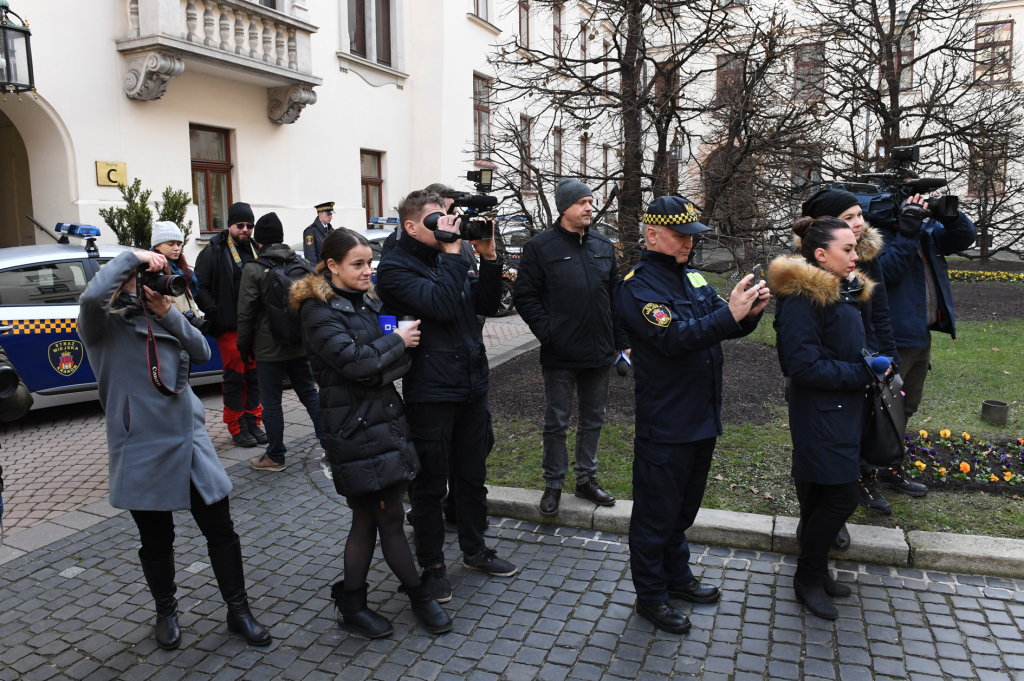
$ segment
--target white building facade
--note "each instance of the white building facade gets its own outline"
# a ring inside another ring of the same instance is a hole
[[[102,0],[98,2],[16,0],[11,8],[29,21],[36,93],[6,96],[0,104],[0,247],[51,242],[24,216],[31,215],[50,231],[58,221],[95,225],[103,231],[102,243],[116,241],[99,214],[100,209],[125,205],[113,180],[141,181],[155,202],[166,187],[190,192],[194,238],[185,251],[191,262],[210,235],[223,228],[230,202],[251,203],[256,217],[275,210],[285,225],[286,242],[295,244],[315,217],[314,204],[335,201],[334,225],[364,230],[370,218],[395,216],[402,195],[436,181],[466,189],[465,172],[474,168],[473,76],[488,77],[487,55],[502,34],[496,0]]]

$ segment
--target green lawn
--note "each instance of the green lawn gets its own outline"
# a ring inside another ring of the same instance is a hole
[[[957,343],[944,334],[933,334],[932,366],[920,411],[911,422],[911,429],[969,431],[973,437],[1004,442],[1024,434],[1021,406],[1024,401],[1024,321],[959,323]],[[798,506],[789,473],[791,461],[789,436],[784,409],[779,408],[773,424],[728,426],[719,441],[703,506],[713,508],[768,514],[796,515]],[[858,510],[851,522],[914,529],[1024,538],[1024,501],[985,493],[933,493],[922,500],[887,494],[894,506],[894,516],[885,519]],[[489,460],[488,482],[497,485],[542,489],[540,424],[495,419],[496,444]],[[630,499],[633,426],[629,423],[608,423],[604,429],[599,451],[600,483],[616,497]],[[991,397],[1011,403],[1010,422],[1006,428],[996,428],[980,421],[980,402]],[[760,342],[758,335],[765,329],[765,339],[774,343],[770,319],[765,319],[750,341]],[[571,471],[566,480],[566,492],[574,490]],[[571,460],[575,434],[570,431],[569,448]]]

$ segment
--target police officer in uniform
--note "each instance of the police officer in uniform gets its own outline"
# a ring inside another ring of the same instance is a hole
[[[317,213],[317,219],[303,231],[303,244],[304,258],[315,266],[320,262],[320,253],[323,242],[327,235],[333,231],[331,224],[333,214],[334,202],[326,202],[315,206]]]
[[[755,329],[771,295],[763,280],[751,286],[752,274],[739,281],[727,304],[698,272],[686,268],[695,235],[710,229],[699,222],[693,203],[681,197],[667,196],[654,199],[643,216],[646,247],[639,262],[617,287],[615,305],[618,321],[629,337],[635,374],[636,414],[633,473],[633,509],[629,533],[632,577],[635,585],[637,613],[669,633],[684,633],[690,629],[689,618],[668,603],[671,597],[696,603],[712,603],[721,596],[718,587],[700,584],[689,568],[689,549],[685,533],[693,523],[702,500],[716,439],[723,432],[720,411],[722,395],[722,340],[743,337]]]

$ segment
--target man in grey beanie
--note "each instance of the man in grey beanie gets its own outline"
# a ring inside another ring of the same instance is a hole
[[[546,487],[539,506],[543,515],[556,515],[568,465],[566,438],[574,392],[577,396],[579,414],[575,452],[575,496],[602,506],[612,506],[616,500],[601,488],[597,480],[597,450],[607,405],[611,367],[619,352],[629,352],[627,335],[614,325],[613,291],[619,279],[614,245],[605,236],[590,228],[593,210],[593,193],[589,185],[564,177],[555,188],[555,202],[559,215],[552,228],[533,237],[523,248],[513,295],[515,307],[541,342],[540,360],[545,382],[546,410],[543,434],[543,471]]]

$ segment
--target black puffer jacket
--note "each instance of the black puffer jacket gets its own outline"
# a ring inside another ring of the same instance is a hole
[[[413,480],[421,467],[410,436],[402,402],[392,382],[409,371],[412,362],[398,334],[383,335],[379,323],[380,303],[367,297],[340,291],[322,275],[314,274],[295,283],[291,291],[291,305],[300,311],[308,358],[319,388],[321,411],[326,438],[326,450],[337,492],[347,497],[375,492],[400,482]]]
[[[549,368],[582,369],[606,366],[614,360],[614,351],[629,348],[629,341],[625,332],[615,327],[615,316],[613,292],[619,279],[614,246],[605,236],[588,228],[581,235],[562,228],[559,219],[552,228],[533,237],[523,249],[514,290],[514,303],[521,316],[541,342],[540,363]]]

